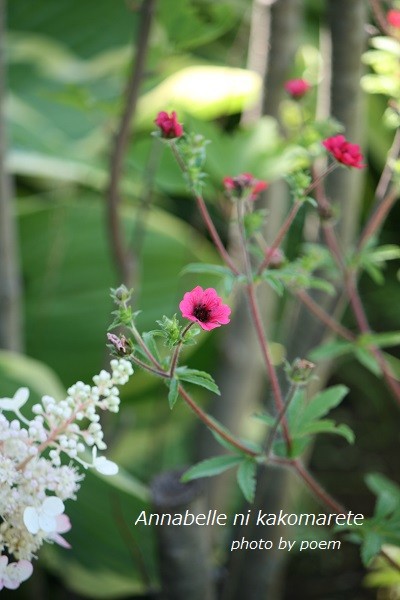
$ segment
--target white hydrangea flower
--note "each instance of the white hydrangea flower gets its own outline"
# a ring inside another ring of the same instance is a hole
[[[11,589],[16,589],[19,587],[20,583],[28,579],[31,575],[33,571],[33,566],[28,560],[22,560],[8,564],[8,556],[0,555],[0,591],[4,588]]]
[[[41,530],[47,533],[57,533],[57,517],[61,515],[64,511],[64,504],[61,499],[55,496],[46,498],[40,507],[36,508],[32,506],[29,506],[24,509],[23,520],[26,527],[30,533],[35,534]]]
[[[73,464],[62,464],[65,456],[85,468],[93,468],[103,475],[115,475],[118,471],[118,466],[104,456],[97,456],[97,451],[106,449],[99,413],[104,410],[117,413],[119,406],[119,391],[116,386],[126,382],[133,370],[129,362],[123,359],[113,361],[111,374],[104,370],[92,379],[96,385],[92,386],[79,382],[69,388],[67,397],[59,401],[48,395],[43,396],[40,402],[34,405],[30,421],[18,411],[30,396],[28,388],[19,388],[13,398],[0,398],[0,588],[14,589],[32,573],[31,561],[44,542],[55,542],[69,549],[69,543],[60,535],[72,528],[69,519],[64,512],[64,501],[75,500],[83,476]],[[84,452],[90,448],[94,451],[92,460],[89,464],[84,458]],[[13,411],[16,418],[8,420],[2,411]],[[16,562],[8,563],[8,556],[13,556]]]

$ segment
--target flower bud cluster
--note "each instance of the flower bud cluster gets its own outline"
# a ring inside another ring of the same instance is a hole
[[[98,410],[118,412],[120,400],[118,386],[126,384],[133,371],[131,363],[125,359],[111,360],[111,373],[103,370],[93,378],[94,386],[78,382],[69,388],[67,397],[60,401],[46,395],[32,407],[33,416],[30,420],[19,412],[29,397],[29,390],[21,387],[12,398],[0,398],[0,591],[3,587],[14,589],[32,573],[32,566],[30,562],[44,541],[54,542],[69,548],[68,542],[60,535],[72,528],[68,518],[64,513],[64,501],[75,498],[83,476],[72,462],[78,463],[85,468],[92,467],[104,474],[115,474],[119,467],[102,456],[97,457],[97,451],[106,449]],[[13,412],[17,418],[7,419],[3,412]],[[82,453],[92,448],[92,460]],[[15,562],[7,562],[10,556],[14,556]],[[66,465],[63,457],[71,460]]]

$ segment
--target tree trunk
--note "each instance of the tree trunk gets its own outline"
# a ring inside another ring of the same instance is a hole
[[[367,3],[363,0],[328,0],[328,21],[331,33],[332,59],[331,104],[331,115],[344,126],[344,133],[347,139],[354,143],[360,143],[362,135],[361,120],[363,110],[360,82],[362,71],[361,57],[366,45],[366,38],[365,27]],[[338,202],[341,207],[341,218],[338,232],[344,247],[348,247],[352,240],[357,226],[361,197],[360,193],[362,172],[355,169],[346,169],[342,168],[337,170],[328,177],[326,184],[327,193],[334,203]]]

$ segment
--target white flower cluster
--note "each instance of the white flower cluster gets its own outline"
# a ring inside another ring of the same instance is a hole
[[[103,370],[93,378],[94,387],[79,382],[68,389],[68,396],[60,402],[49,396],[43,396],[40,404],[36,404],[31,408],[35,416],[30,421],[19,411],[28,399],[30,391],[26,388],[20,388],[13,398],[0,398],[0,591],[3,587],[14,589],[32,573],[31,560],[44,541],[55,542],[65,547],[69,547],[68,543],[60,534],[68,531],[71,527],[69,519],[64,513],[64,500],[75,499],[82,476],[72,463],[62,464],[63,455],[87,468],[92,467],[102,474],[112,475],[118,472],[117,465],[103,456],[97,456],[97,451],[106,449],[98,409],[118,412],[120,399],[118,385],[125,385],[133,371],[131,363],[125,359],[111,360],[111,373]],[[17,418],[9,420],[4,416],[3,411],[14,413]],[[88,460],[84,453],[90,447],[92,451],[92,459]],[[8,564],[8,555],[13,555],[16,561]]]

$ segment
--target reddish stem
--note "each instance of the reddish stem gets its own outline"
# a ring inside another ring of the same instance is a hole
[[[390,193],[385,196],[377,205],[375,210],[368,221],[361,235],[358,245],[358,252],[360,252],[365,245],[381,226],[399,196],[399,192],[394,187]]]
[[[275,369],[273,365],[272,359],[268,343],[266,339],[260,314],[255,294],[254,284],[250,283],[246,287],[251,313],[259,342],[272,388],[276,408],[279,415],[284,409],[284,404],[280,387]],[[283,434],[289,453],[291,448],[291,439],[286,420],[284,417],[282,423]]]
[[[262,273],[262,271],[268,267],[275,251],[281,244],[288,231],[294,220],[299,210],[302,205],[302,201],[296,200],[291,210],[287,216],[280,229],[272,244],[269,248],[264,259],[259,266],[257,270],[258,275]]]
[[[347,512],[344,506],[337,502],[313,477],[299,460],[294,460],[290,462],[292,466],[300,478],[305,482],[308,487],[321,502],[326,505],[337,514],[345,513]]]
[[[336,333],[341,337],[351,342],[356,341],[356,336],[349,330],[334,319],[319,306],[312,298],[308,293],[302,290],[296,292],[296,295],[313,314],[329,327],[332,331]]]
[[[205,223],[213,242],[217,249],[222,259],[225,263],[235,275],[240,275],[240,273],[233,262],[230,256],[223,245],[218,233],[209,214],[204,201],[202,197],[196,194],[195,197],[199,210]]]
[[[181,385],[178,388],[179,393],[186,403],[205,425],[215,432],[227,442],[242,452],[250,456],[255,457],[259,454],[253,451],[230,435],[224,428],[222,428],[197,405]]]

